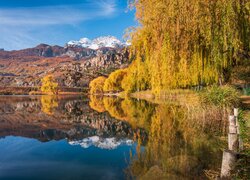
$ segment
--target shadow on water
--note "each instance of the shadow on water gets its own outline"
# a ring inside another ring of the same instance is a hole
[[[70,96],[66,97],[46,96],[23,96],[12,97],[2,96],[0,99],[0,137],[10,137],[15,136],[35,139],[41,142],[50,142],[62,140],[73,146],[80,146],[84,148],[95,147],[101,149],[114,149],[118,148],[116,152],[125,153],[125,150],[120,150],[119,146],[129,146],[133,145],[134,149],[126,149],[127,155],[125,159],[123,155],[119,155],[112,157],[119,160],[120,168],[117,172],[118,176],[111,177],[108,179],[121,179],[125,178],[130,179],[202,179],[206,178],[218,170],[220,166],[221,158],[221,148],[225,145],[222,137],[225,132],[223,119],[226,114],[212,108],[207,110],[192,103],[184,105],[168,103],[156,104],[127,98],[123,99],[119,98],[94,96],[86,97],[78,97]],[[91,174],[79,177],[84,178],[95,179]],[[80,160],[82,155],[78,154]],[[101,175],[95,178],[100,179]],[[102,151],[97,154],[102,154]]]

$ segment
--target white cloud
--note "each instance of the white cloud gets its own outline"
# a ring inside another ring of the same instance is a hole
[[[20,48],[32,44],[35,40],[37,43],[37,38],[34,38],[32,32],[37,31],[41,28],[43,28],[60,25],[67,25],[76,26],[81,23],[87,20],[112,17],[116,12],[117,9],[116,4],[116,0],[93,0],[83,4],[63,6],[50,6],[36,7],[4,8],[0,8],[0,47],[7,48],[7,49]]]

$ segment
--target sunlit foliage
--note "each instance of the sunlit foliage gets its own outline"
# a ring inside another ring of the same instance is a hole
[[[90,94],[103,94],[103,88],[106,78],[107,77],[101,76],[99,77],[98,77],[90,82],[89,86],[90,90]]]
[[[206,104],[212,104],[216,106],[223,107],[236,107],[238,106],[240,101],[239,96],[239,92],[237,92],[237,90],[229,86],[217,87],[219,86],[213,86],[206,89],[207,90],[200,94],[201,100],[203,102]]]
[[[227,82],[230,77],[232,67],[241,62],[241,58],[250,51],[250,2],[247,0],[216,0],[212,1],[206,0],[172,0],[168,1],[164,0],[130,0],[130,5],[136,8],[136,17],[140,25],[131,35],[132,42],[131,51],[131,57],[134,57],[134,61],[128,69],[128,75],[123,82],[122,88],[127,91],[132,92],[149,89],[158,92],[163,89],[176,88],[186,88],[192,86]]]
[[[103,89],[106,92],[118,92],[123,90],[122,87],[122,81],[126,75],[127,73],[127,69],[120,69],[118,70],[117,70],[111,73],[107,79],[106,80],[104,84]]]
[[[49,115],[53,115],[53,112],[56,107],[58,107],[58,101],[56,96],[42,96],[41,99],[42,111],[47,114]]]
[[[49,75],[45,76],[42,80],[42,84],[41,91],[47,93],[58,94],[58,83],[56,83],[52,75]]]

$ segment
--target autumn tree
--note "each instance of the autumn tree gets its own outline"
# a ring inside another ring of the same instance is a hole
[[[90,82],[89,86],[90,90],[90,94],[103,94],[103,90],[104,82],[105,82],[107,78],[103,76],[99,76],[101,77],[98,77]]]
[[[163,89],[172,88],[186,88],[199,85],[208,85],[216,83],[223,83],[229,80],[232,68],[247,58],[250,50],[250,4],[248,0],[215,0],[211,1],[205,0],[146,0],[130,0],[130,5],[136,8],[136,17],[140,25],[131,33],[131,39],[132,43],[131,50],[131,57],[134,57],[134,61],[128,69],[128,75],[123,84],[126,91],[135,91],[149,89],[158,92]]]
[[[118,92],[123,90],[122,86],[122,82],[124,78],[127,74],[127,69],[120,69],[118,70],[117,70],[111,73],[107,79],[106,80],[104,84],[103,90],[106,92]]]
[[[42,82],[41,91],[47,93],[58,94],[58,84],[54,79],[52,75],[49,75],[45,76],[42,80]]]

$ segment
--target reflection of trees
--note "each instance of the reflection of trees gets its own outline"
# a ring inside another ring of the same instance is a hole
[[[157,177],[160,179],[187,179],[195,177],[203,177],[203,169],[213,169],[217,165],[221,165],[219,160],[220,156],[219,144],[217,144],[220,140],[211,137],[200,129],[199,126],[194,126],[192,121],[196,121],[196,119],[190,119],[185,108],[178,106],[159,105],[156,110],[152,118],[148,140],[146,147],[144,152],[137,151],[136,157],[132,157],[132,162],[128,170],[128,171],[131,176],[143,179],[151,179]]]
[[[98,112],[104,112],[105,110],[103,102],[102,96],[98,96],[90,95],[90,97],[89,106],[94,110]]]
[[[104,97],[103,100],[95,98],[98,102],[99,108],[108,111],[111,116],[120,120],[127,121],[134,128],[138,127],[145,129],[148,133],[148,140],[145,149],[141,152],[141,142],[145,142],[145,139],[140,138],[140,134],[135,134],[138,146],[136,150],[136,155],[130,157],[132,160],[130,166],[127,170],[129,176],[141,179],[181,179],[197,177],[204,178],[204,170],[209,169],[216,169],[219,164],[220,166],[220,147],[224,144],[215,136],[210,136],[211,133],[216,132],[220,132],[219,130],[223,124],[223,120],[227,117],[227,112],[225,109],[222,114],[220,109],[213,107],[203,107],[192,102],[181,104],[163,104],[157,105],[151,104],[145,101],[139,101],[132,99],[124,99],[108,97]]]
[[[118,98],[108,97],[104,97],[103,100],[104,106],[107,111],[108,111],[111,116],[117,119],[122,120],[126,120],[127,118],[127,114],[125,114],[125,113],[121,106],[122,100],[123,99]]]
[[[150,123],[150,119],[154,111],[154,109],[155,105],[149,104],[148,102],[144,101],[138,101],[131,99],[125,98],[127,99],[116,98],[112,97],[90,96],[90,107],[98,112],[101,112],[108,111],[111,116],[117,119],[126,121],[130,123],[133,127],[149,128]]]
[[[54,112],[53,113],[54,109],[58,107],[58,101],[56,96],[42,96],[41,99],[42,108],[41,108],[43,112],[49,115],[52,115]]]
[[[151,104],[146,101],[138,101],[134,99],[130,99],[128,98],[124,100],[123,100],[121,104],[121,107],[127,116],[127,121],[134,127],[141,127],[147,130],[149,129],[151,122],[151,117],[154,113],[155,109],[155,105]]]

